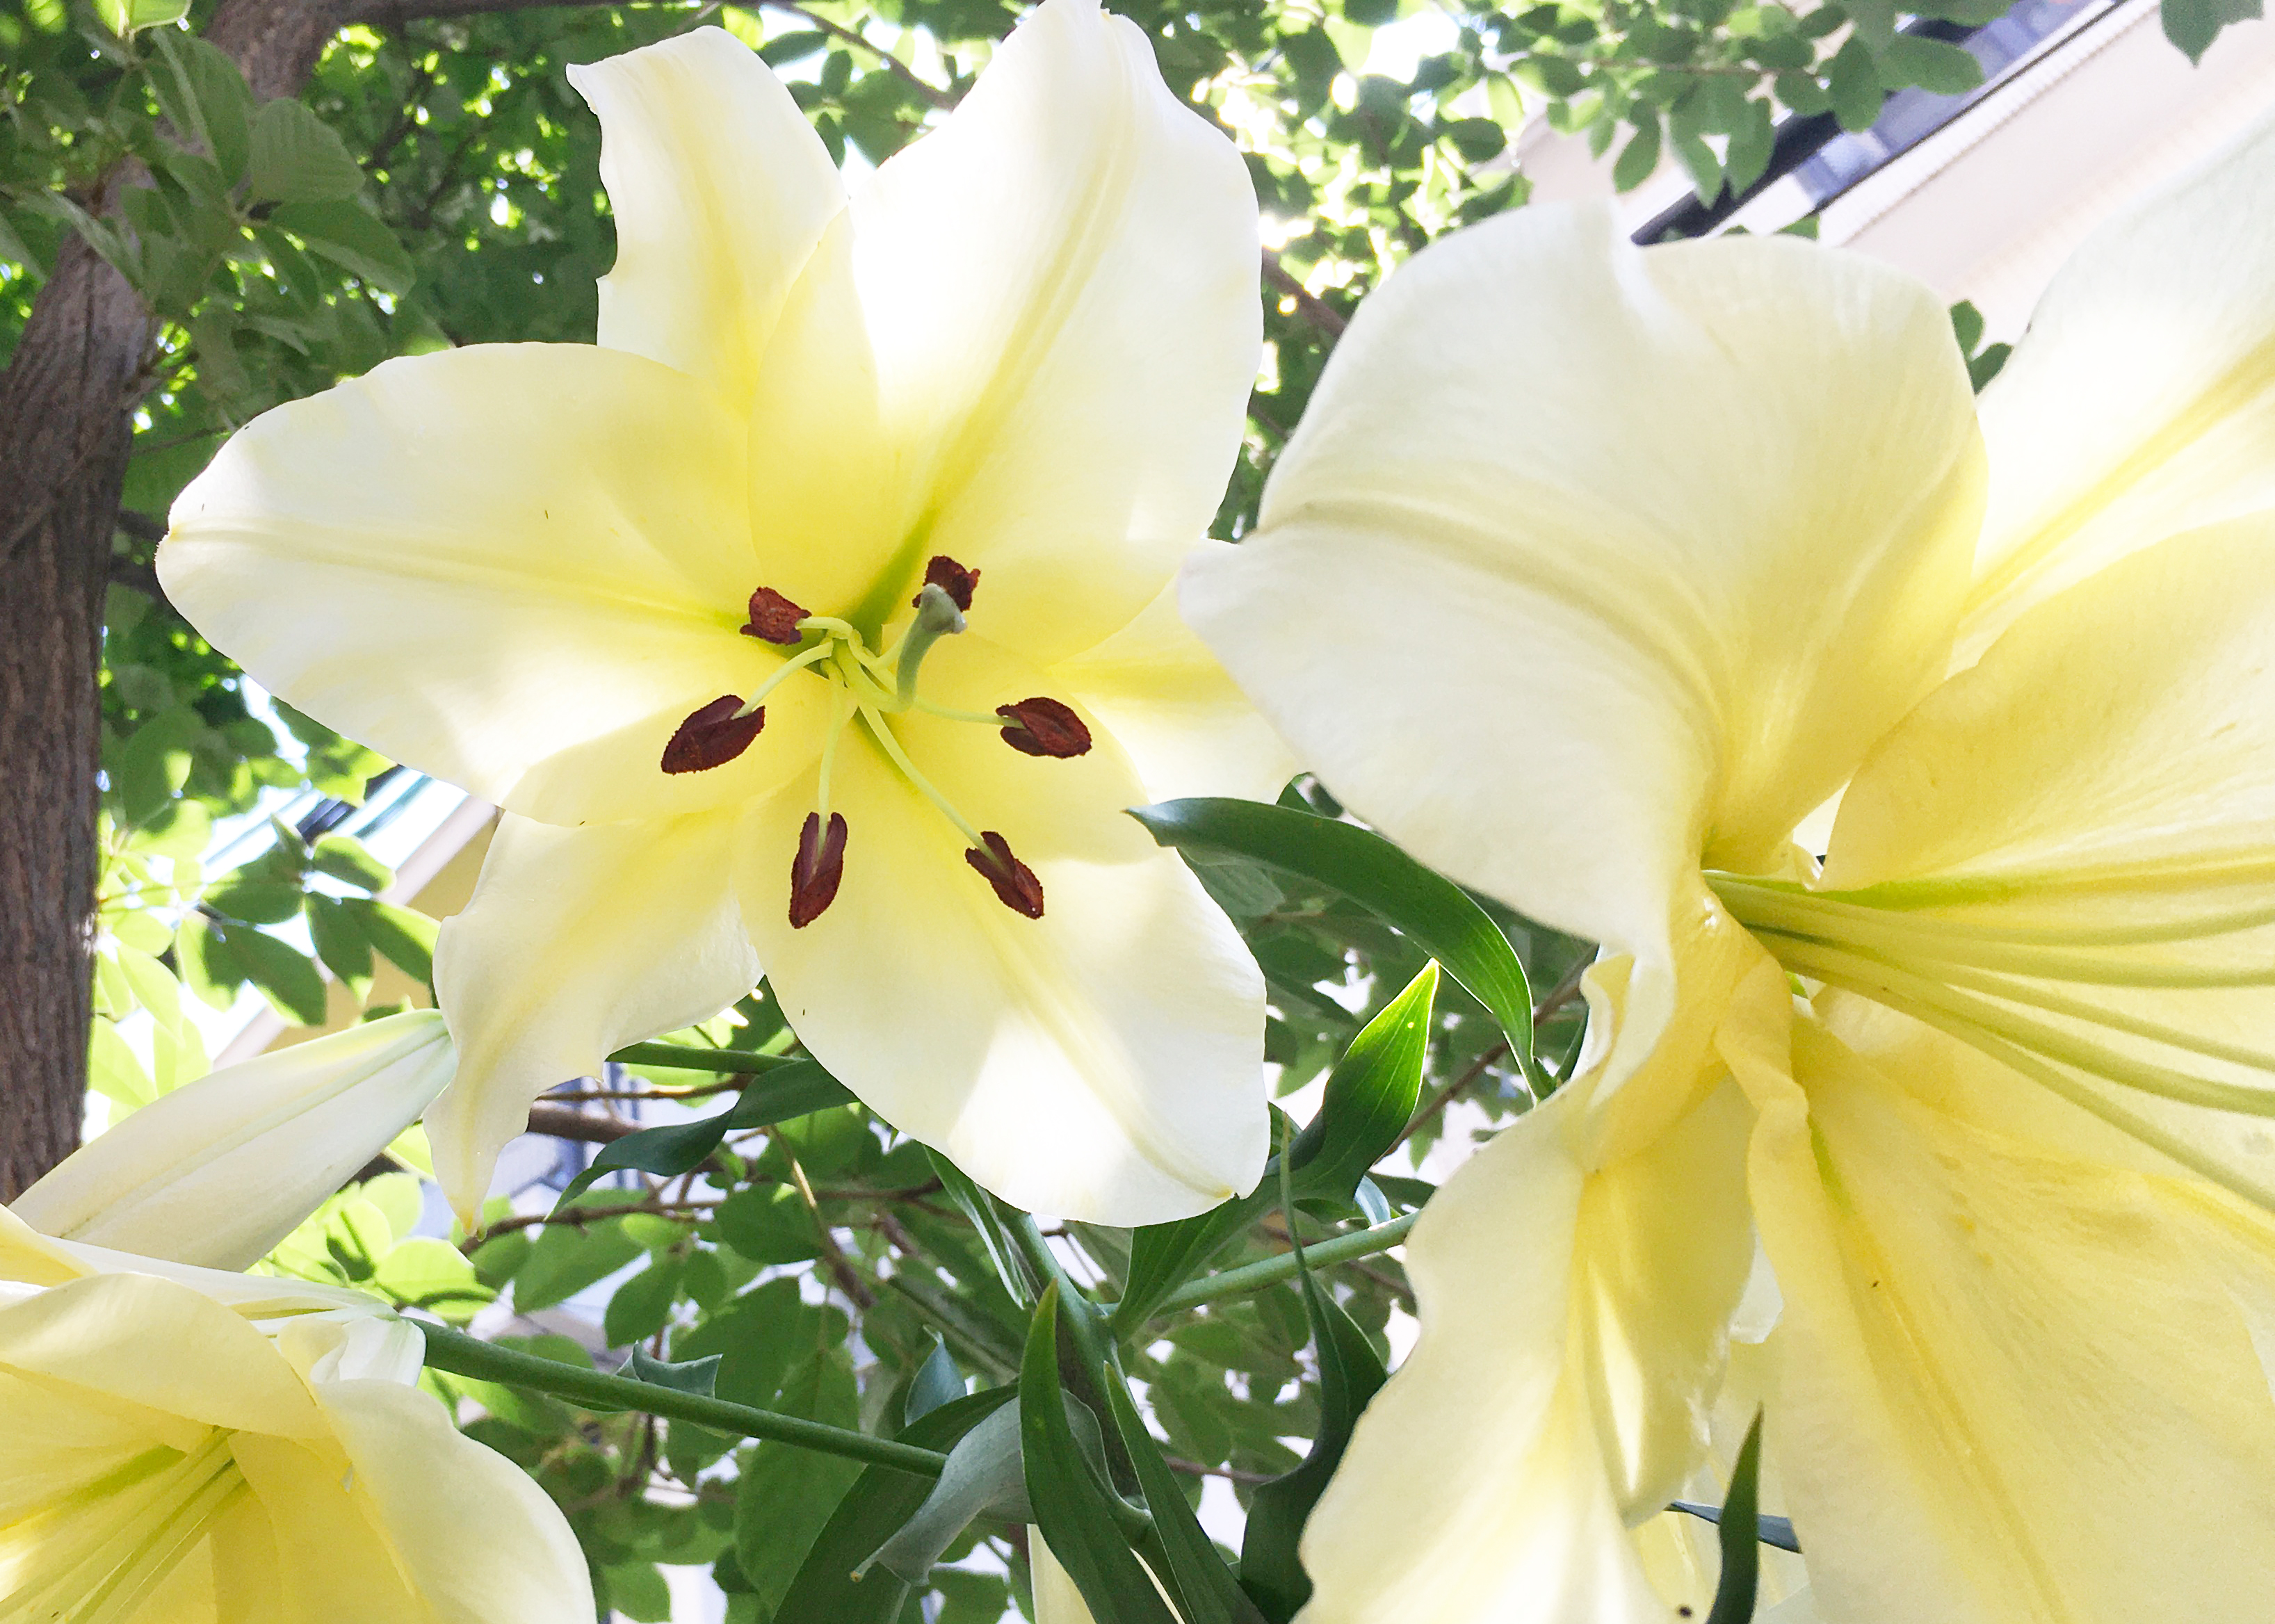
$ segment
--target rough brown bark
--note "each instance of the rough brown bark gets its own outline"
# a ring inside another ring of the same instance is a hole
[[[119,495],[131,443],[130,412],[144,391],[153,320],[128,283],[77,238],[70,239],[38,296],[13,358],[0,376],[0,1201],[10,1199],[78,1144],[91,1014],[91,944],[94,904],[102,608]],[[208,37],[235,57],[261,98],[296,94],[346,8],[307,0],[230,0],[216,16]]]
[[[125,281],[75,238],[62,251],[0,388],[0,1199],[11,1198],[78,1144],[90,1013],[89,946],[94,903],[101,623],[110,535],[130,435],[125,408],[147,344],[148,314]]]

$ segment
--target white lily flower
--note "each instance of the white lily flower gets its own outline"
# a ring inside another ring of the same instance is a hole
[[[216,1070],[143,1107],[79,1149],[21,1194],[11,1205],[13,1215],[47,1236],[221,1271],[244,1269],[260,1259],[419,1117],[451,1081],[456,1062],[444,1017],[425,1009],[386,1017]]]
[[[416,1388],[422,1342],[414,1328],[390,1317],[290,1318],[273,1333],[180,1279],[110,1272],[38,1288],[0,1288],[0,1617],[227,1624],[256,1618],[288,1624],[563,1624],[593,1616],[586,1560],[559,1509],[517,1465],[462,1435],[438,1401]]]
[[[851,198],[783,85],[744,46],[707,27],[574,72],[601,120],[620,257],[602,287],[599,345],[494,345],[404,359],[249,426],[178,499],[157,566],[175,604],[268,688],[344,732],[507,809],[472,904],[443,927],[435,972],[463,1068],[427,1120],[444,1188],[469,1212],[533,1097],[624,1045],[709,1016],[766,976],[806,1048],[879,1113],[1024,1208],[1128,1225],[1198,1212],[1254,1182],[1266,1154],[1262,977],[1227,918],[1121,809],[1177,795],[1272,794],[1287,766],[1277,744],[1175,613],[1173,574],[1203,540],[1236,454],[1260,346],[1257,206],[1239,153],[1163,85],[1145,36],[1088,0],[1047,0],[1010,36],[947,123],[880,168]]]
[[[1637,250],[1602,209],[1524,209],[1421,253],[1358,312],[1273,477],[1256,539],[1189,572],[1186,612],[1339,797],[1429,862],[1604,948],[1585,985],[1599,1039],[1575,1076],[1448,1180],[1410,1239],[1422,1337],[1369,1410],[1304,1535],[1311,1624],[1665,1624],[1704,1615],[1712,1575],[1667,1547],[1661,1506],[1695,1488],[1758,1237],[1782,1302],[1765,1342],[1765,1445],[1807,1565],[1789,1615],[1860,1624],[2090,1624],[2264,1616],[2275,1587],[2275,127],[2093,238],[2059,279],[1977,417],[1940,299],[1887,266],[1787,239],[1727,238]],[[1839,790],[1828,844],[1796,849],[1793,831]]]

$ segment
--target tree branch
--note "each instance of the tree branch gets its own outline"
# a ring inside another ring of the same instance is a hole
[[[1331,337],[1340,337],[1348,324],[1344,317],[1312,293],[1281,261],[1270,249],[1263,250],[1263,276],[1266,283],[1295,302],[1297,313]]]

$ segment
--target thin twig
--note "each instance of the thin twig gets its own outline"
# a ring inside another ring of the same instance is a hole
[[[935,109],[945,110],[954,108],[956,96],[924,79],[889,52],[854,30],[834,22],[790,0],[760,0],[765,8],[796,16],[812,26],[832,36],[858,46],[875,56],[883,66],[923,94]]]
[[[1341,336],[1347,326],[1346,319],[1311,292],[1282,264],[1274,251],[1264,249],[1262,258],[1263,277],[1269,285],[1294,301],[1298,313],[1333,339]]]

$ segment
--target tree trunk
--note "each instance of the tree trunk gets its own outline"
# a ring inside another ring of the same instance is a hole
[[[143,368],[153,334],[151,315],[126,281],[76,237],[66,240],[0,382],[0,1202],[11,1199],[78,1144],[83,1111],[96,872],[102,620],[114,525],[131,444],[131,411],[148,385]],[[297,94],[347,8],[317,0],[227,0],[207,36],[236,61],[261,100]],[[121,170],[112,186],[140,183],[140,175]]]
[[[0,377],[0,1201],[11,1198],[79,1144],[91,1005],[90,948],[94,906],[101,632],[110,540],[131,434],[127,412],[149,337],[149,316],[125,279],[75,238],[66,244],[36,302],[11,366]]]

